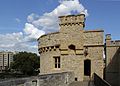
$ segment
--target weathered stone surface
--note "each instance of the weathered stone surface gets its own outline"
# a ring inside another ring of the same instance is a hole
[[[104,69],[103,58],[104,49],[103,42],[103,30],[84,30],[84,23],[85,17],[82,13],[82,15],[72,15],[59,17],[60,21],[60,31],[58,32],[48,34],[41,36],[38,40],[38,45],[40,56],[40,70],[41,74],[57,73],[70,71],[73,72],[74,72],[75,76],[79,82],[84,80],[85,73],[84,75],[84,68],[85,60],[89,60],[90,62],[90,70],[87,70],[90,72],[89,76],[92,77],[92,75],[94,72],[98,74],[101,77],[103,77],[103,67]],[[55,60],[56,59],[52,58],[56,56],[59,56],[60,58],[60,68],[55,68]],[[75,48],[71,49],[68,47],[72,45]]]
[[[37,77],[32,78],[27,81],[24,85],[25,86],[67,86],[72,82],[74,81],[74,74],[71,72],[63,72],[65,73],[60,73],[50,74],[40,75]]]
[[[0,86],[24,86],[24,83],[30,78],[21,78],[17,79],[13,79],[2,81],[0,81]]]
[[[106,53],[106,66],[105,77],[106,81],[107,81],[113,86],[120,86],[120,41],[112,41],[111,36],[112,35],[108,34],[106,36],[106,45],[105,49]]]
[[[61,73],[57,73],[47,74],[36,76],[31,77],[27,78],[12,79],[10,80],[0,81],[0,86],[67,86],[74,81],[74,73],[70,72],[65,72]]]

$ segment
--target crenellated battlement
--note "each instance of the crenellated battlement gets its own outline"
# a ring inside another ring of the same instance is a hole
[[[71,25],[69,26],[75,25],[79,25],[83,27],[85,27],[85,23],[84,25],[85,19],[85,15],[84,14],[80,14],[78,15],[74,15],[60,16],[59,18],[60,22],[59,24],[60,26],[64,26],[68,25],[66,26]]]
[[[59,50],[60,44],[57,44],[52,46],[47,46],[39,48],[38,50],[40,54],[45,52],[52,51],[56,51],[58,48]]]
[[[110,44],[110,46],[120,46],[120,40],[114,40],[116,41],[111,41]]]
[[[106,39],[105,39],[108,47],[109,46],[120,46],[120,40],[115,40],[113,41],[111,37],[111,34],[106,34]]]
[[[85,23],[85,19],[86,19],[84,14],[81,14],[77,15],[59,16],[59,26],[60,24],[59,30],[58,32],[45,34],[38,38],[38,49],[40,56],[40,73],[45,74],[62,72],[69,71],[73,71],[74,73],[74,77],[76,81],[84,81],[86,76],[91,78],[93,73],[97,73],[102,79],[103,75],[103,67],[104,69],[103,57],[104,51],[103,53],[104,48],[103,41],[103,30],[84,30]],[[87,65],[90,65],[87,71],[86,67],[88,67],[89,66]],[[92,64],[90,63],[93,62]],[[93,66],[96,65],[98,66]],[[91,67],[92,65],[92,69]]]

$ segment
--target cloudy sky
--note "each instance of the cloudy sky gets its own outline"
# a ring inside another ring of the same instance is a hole
[[[36,39],[40,36],[46,33],[57,31],[59,30],[58,21],[58,16],[72,14],[84,13],[86,16],[86,26],[84,29],[88,30],[95,29],[102,29],[105,31],[105,35],[107,33],[111,33],[114,40],[116,40],[120,39],[120,1],[118,0],[66,0],[68,1],[64,0],[0,0],[0,51],[2,50],[21,51],[29,51],[37,53],[37,43]]]

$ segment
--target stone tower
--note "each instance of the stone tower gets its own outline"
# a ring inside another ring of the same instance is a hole
[[[85,25],[84,23],[85,17],[85,15],[83,14],[79,15],[73,15],[63,16],[59,17],[60,21],[60,25],[59,23],[60,27],[61,43],[62,43],[60,47],[62,48],[60,49],[65,48],[67,49],[68,47],[68,45],[75,45],[75,48],[78,49],[83,49],[83,43],[84,41],[79,42],[79,40],[83,40],[84,39],[83,34],[84,29],[83,29]]]
[[[103,40],[103,30],[86,30],[82,29],[85,27],[85,16],[84,14],[80,14],[78,15],[73,15],[61,16],[59,17],[60,23],[59,22],[60,30],[61,31],[42,35],[42,36],[38,38],[38,47],[40,55],[40,74],[45,74],[61,72],[74,72],[75,76],[74,76],[76,81],[82,81],[89,77],[92,77],[92,75],[94,72],[98,74],[102,79],[103,75],[103,53],[104,49]]]

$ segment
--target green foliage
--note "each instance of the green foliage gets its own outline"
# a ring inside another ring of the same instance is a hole
[[[15,69],[15,70],[20,72],[26,75],[34,75],[40,66],[40,57],[36,55],[38,54],[32,53],[24,52],[21,52],[17,53],[17,54],[13,56],[13,60],[14,60],[12,64],[11,62],[11,69]]]

